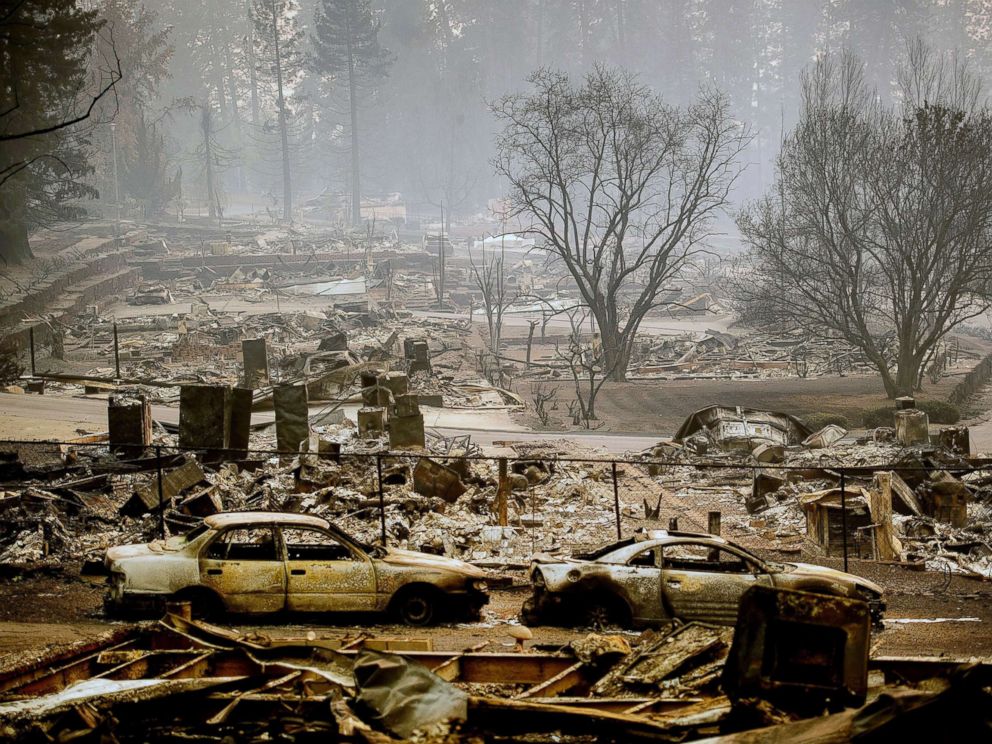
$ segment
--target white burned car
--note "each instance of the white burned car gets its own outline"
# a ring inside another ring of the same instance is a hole
[[[884,607],[881,587],[867,579],[825,567],[808,564],[765,561],[725,539],[707,534],[659,531],[647,532],[576,558],[534,557],[529,571],[533,594],[524,604],[521,616],[525,624],[536,625],[544,622],[589,625],[657,625],[674,619],[729,625],[736,623],[740,598],[750,586],[759,585],[865,600],[869,605],[873,621],[880,624]]]
[[[146,544],[111,547],[105,557],[110,586],[106,602],[108,610],[161,609],[168,600],[189,600],[198,614],[300,612],[390,612],[399,620],[411,625],[428,625],[446,616],[474,617],[488,600],[487,573],[470,564],[450,558],[362,544],[323,519],[309,515],[266,512],[233,512],[211,515],[189,533]]]

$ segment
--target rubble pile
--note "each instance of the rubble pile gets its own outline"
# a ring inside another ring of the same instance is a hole
[[[877,370],[864,358],[862,353],[842,340],[812,336],[802,331],[756,331],[736,336],[715,330],[708,330],[701,334],[693,334],[640,341],[636,348],[632,366],[637,374],[666,378],[695,377],[777,377],[790,376],[811,377],[840,374],[877,374]]]
[[[379,486],[375,458],[355,454],[371,444],[373,453],[384,445],[381,439],[371,443],[353,437],[346,426],[338,438],[347,444],[342,454],[305,454],[281,458],[269,455],[249,468],[230,463],[203,462],[192,455],[164,456],[161,510],[155,457],[120,462],[101,446],[71,449],[72,467],[59,460],[59,468],[46,472],[46,479],[28,478],[17,490],[5,491],[0,506],[5,518],[0,537],[0,563],[21,565],[98,560],[111,545],[148,541],[164,530],[171,534],[185,532],[201,517],[217,512],[248,509],[301,512],[327,518],[366,543],[380,540]],[[477,561],[524,563],[534,551],[594,548],[613,527],[613,495],[608,464],[557,463],[530,458],[515,461],[510,483],[507,526],[499,526],[496,512],[498,469],[495,461],[393,456],[384,459],[383,500],[388,544]],[[449,473],[453,483],[418,483],[415,475],[420,463],[431,463]],[[306,446],[341,449],[342,443],[314,436]]]
[[[724,523],[741,542],[749,543],[749,537],[776,551],[824,556],[839,555],[841,546],[840,517],[830,517],[840,506],[840,462],[844,466],[848,527],[848,551],[855,557],[926,564],[927,568],[992,578],[992,476],[960,455],[937,444],[904,446],[897,443],[868,440],[839,443],[823,449],[794,446],[783,448],[781,461],[768,470],[756,469],[749,473],[730,464],[736,458],[727,451],[707,451],[704,459],[713,464],[727,462],[727,468],[698,468],[689,463],[698,456],[670,446],[657,448],[652,453],[668,454],[668,459],[653,458],[649,470],[663,490],[658,504],[671,497],[678,503],[698,504],[724,510]],[[891,485],[880,486],[879,474]],[[885,491],[881,504],[876,500]]]
[[[528,740],[569,742],[602,741],[724,741],[849,739],[851,732],[887,741],[907,730],[939,730],[953,708],[956,734],[978,739],[987,728],[989,665],[913,659],[867,659],[867,619],[861,602],[766,589],[747,597],[746,626],[723,630],[693,623],[646,634],[630,643],[623,636],[591,634],[552,654],[521,645],[514,651],[477,653],[476,649],[435,651],[430,640],[359,637],[354,639],[276,638],[257,632],[247,636],[188,618],[188,606],[176,603],[159,623],[117,628],[102,638],[58,649],[0,670],[0,740],[91,741],[337,741],[346,742]],[[777,619],[786,620],[814,646],[825,641],[831,653],[811,654],[788,633],[772,632]]]

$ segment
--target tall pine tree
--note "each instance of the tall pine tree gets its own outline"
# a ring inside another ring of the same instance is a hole
[[[289,93],[301,69],[301,52],[300,47],[303,34],[297,22],[299,8],[295,0],[254,0],[252,8],[252,20],[254,28],[255,59],[260,71],[274,91],[280,146],[283,187],[283,220],[292,221],[292,202],[293,198],[289,128],[290,124]]]
[[[378,38],[380,23],[371,7],[370,0],[320,0],[315,15],[313,42],[313,69],[337,88],[339,84],[347,90],[347,104],[350,122],[351,184],[351,221],[357,225],[361,220],[361,167],[359,137],[359,102],[374,91],[377,83],[386,77],[393,60],[392,55],[380,45]]]
[[[103,24],[96,11],[83,9],[79,3],[62,0],[24,0],[3,3],[0,12],[0,262],[19,262],[32,257],[27,234],[30,227],[77,216],[81,211],[74,202],[83,196],[95,196],[95,191],[80,180],[93,170],[87,159],[89,143],[85,126],[98,100],[107,94],[120,77],[121,67],[113,55],[99,66],[95,83],[87,77],[87,66],[95,37]]]

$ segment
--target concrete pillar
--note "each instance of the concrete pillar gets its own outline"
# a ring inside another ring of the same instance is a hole
[[[149,401],[142,395],[111,395],[108,400],[108,418],[109,440],[111,449],[127,457],[139,457],[144,449],[152,443],[152,419]]]
[[[394,404],[391,411],[392,415],[401,417],[406,416],[414,416],[420,413],[418,395],[399,395],[395,397]]]
[[[409,362],[409,370],[411,373],[419,371],[429,371],[431,368],[431,363],[429,347],[427,341],[405,338],[403,343],[404,351],[404,356]]]
[[[232,451],[232,456],[246,458],[249,446],[250,430],[253,395],[253,390],[246,388],[234,388],[231,393],[229,447]]]
[[[389,389],[394,398],[403,395],[407,395],[409,391],[408,377],[406,373],[398,371],[392,371],[385,374],[379,378],[379,384]]]
[[[273,395],[275,410],[277,447],[280,452],[293,453],[298,451],[300,443],[308,438],[309,430],[307,389],[305,385],[281,385],[274,388]]]
[[[243,373],[244,385],[247,389],[252,389],[269,384],[269,376],[266,341],[263,337],[258,339],[246,339],[242,341]]]
[[[232,395],[230,387],[221,385],[200,385],[182,385],[180,389],[180,407],[179,446],[184,448],[203,449],[226,449],[230,440],[231,410]]]
[[[358,410],[358,428],[359,436],[367,439],[376,438],[385,432],[385,409],[381,407],[364,407]]]
[[[910,446],[916,444],[929,444],[929,422],[927,413],[915,408],[904,408],[896,411],[894,415],[896,436],[897,441],[904,446]]]
[[[388,424],[390,449],[424,448],[425,442],[424,417],[418,413],[414,415],[402,416],[390,416]]]

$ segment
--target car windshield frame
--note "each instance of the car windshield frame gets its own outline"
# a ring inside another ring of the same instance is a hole
[[[660,557],[659,550],[663,548],[663,544],[652,542],[649,547],[646,547],[630,556],[623,565],[636,568],[641,568],[660,569],[659,561]],[[653,562],[649,565],[632,563],[634,560],[649,552],[653,553]]]
[[[665,567],[666,559],[664,553],[666,548],[682,545],[692,545],[708,549],[726,550],[744,560],[746,564],[750,563],[759,571],[765,573],[774,573],[779,571],[772,570],[772,565],[764,561],[738,545],[727,541],[711,541],[704,538],[681,538],[665,541],[662,545],[662,567]]]

